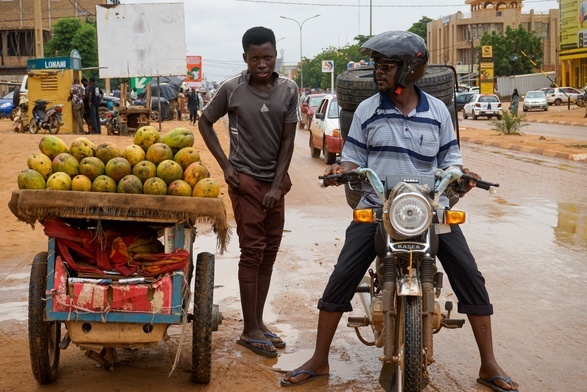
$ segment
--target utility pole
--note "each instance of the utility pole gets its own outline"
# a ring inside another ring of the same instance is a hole
[[[34,20],[35,42],[35,57],[40,58],[44,57],[43,48],[43,31],[42,27],[41,6],[41,0],[34,0]]]

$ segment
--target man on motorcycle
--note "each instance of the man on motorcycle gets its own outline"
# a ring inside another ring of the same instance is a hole
[[[410,174],[423,175],[432,174],[434,169],[462,165],[462,159],[449,112],[443,103],[415,86],[416,82],[424,76],[428,57],[426,45],[422,38],[409,32],[391,31],[376,35],[361,46],[361,54],[372,56],[374,63],[374,77],[379,93],[363,101],[356,109],[351,127],[343,148],[341,163],[330,166],[323,175],[338,174],[361,167],[373,169],[381,179],[387,174]],[[333,337],[343,312],[352,311],[351,302],[358,285],[376,256],[374,240],[377,225],[352,222],[347,229],[345,241],[334,270],[318,303],[319,315],[316,346],[313,356],[299,368],[287,374],[281,381],[282,386],[293,386],[327,376],[329,372],[328,356]],[[459,301],[457,310],[468,315],[479,350],[481,359],[478,382],[496,391],[515,391],[517,386],[500,367],[494,357],[490,316],[493,312],[482,275],[479,271],[460,228],[455,225],[450,233],[440,235],[437,257],[441,262]],[[361,199],[357,208],[382,206],[370,186],[363,184]],[[463,170],[468,175],[478,178],[476,174]],[[336,185],[331,179],[329,185]]]

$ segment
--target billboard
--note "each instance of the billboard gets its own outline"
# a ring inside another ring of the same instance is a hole
[[[177,76],[185,74],[185,55],[186,51],[184,7],[183,3],[144,3],[139,4],[96,5],[96,19],[98,38],[99,74],[100,78],[123,78],[153,76]]]
[[[186,56],[186,66],[187,70],[185,82],[189,88],[196,88],[202,85],[202,56]]]
[[[579,48],[583,48],[587,46],[587,0],[560,0],[560,16],[561,20],[560,43],[560,50],[570,50]]]

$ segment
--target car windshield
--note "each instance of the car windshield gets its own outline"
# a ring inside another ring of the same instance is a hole
[[[328,117],[331,118],[339,118],[339,107],[337,99],[333,99],[330,104],[328,112]]]
[[[526,94],[526,98],[544,98],[545,96],[543,92],[529,92]]]
[[[320,96],[318,97],[311,97],[309,104],[309,106],[315,107],[319,106],[319,105],[323,98],[324,97]]]
[[[478,100],[478,102],[499,102],[498,98],[494,96],[480,96]]]
[[[10,92],[3,97],[5,99],[12,99],[13,97],[14,91],[12,91]]]

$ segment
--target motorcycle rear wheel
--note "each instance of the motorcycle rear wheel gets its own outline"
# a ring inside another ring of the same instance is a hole
[[[52,117],[49,124],[49,133],[52,134],[56,134],[59,132],[60,128],[60,124],[56,117]]]
[[[39,130],[39,127],[34,118],[32,118],[29,123],[28,129],[31,134],[37,134]]]
[[[399,317],[397,322],[398,330],[398,338],[397,353],[398,357],[397,386],[397,390],[402,390],[406,392],[420,392],[424,386],[423,381],[423,353],[422,328],[421,297],[402,297],[400,301]],[[399,389],[401,384],[403,384],[403,389]]]

